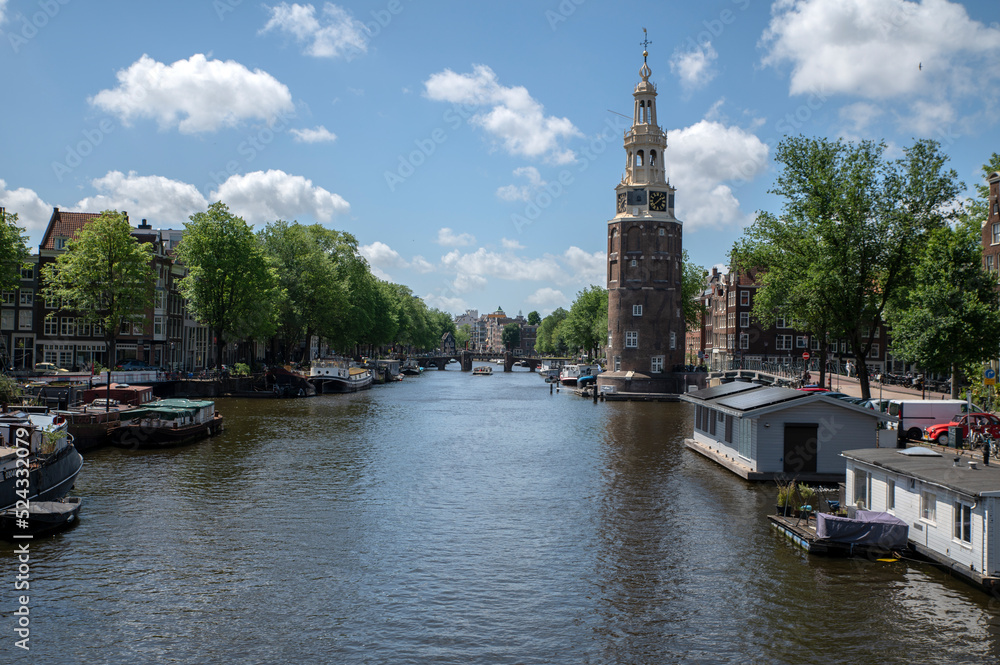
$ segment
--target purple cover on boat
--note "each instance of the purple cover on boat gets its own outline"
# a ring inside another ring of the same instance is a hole
[[[816,515],[816,530],[818,538],[839,542],[881,547],[887,549],[906,548],[908,533],[908,523],[888,513],[882,512],[858,510],[854,519],[822,513]]]

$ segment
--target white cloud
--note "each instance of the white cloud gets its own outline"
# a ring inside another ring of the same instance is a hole
[[[359,245],[359,252],[368,262],[374,274],[381,279],[392,281],[391,277],[387,274],[386,269],[409,269],[421,274],[425,274],[436,271],[436,267],[421,256],[415,256],[412,261],[406,261],[403,256],[386,244],[380,241],[376,241],[368,245]]]
[[[442,311],[453,313],[457,312],[461,313],[468,308],[467,302],[463,298],[439,294],[430,293],[422,297],[425,303],[431,307],[436,308]]]
[[[486,65],[474,65],[472,74],[459,74],[448,69],[430,76],[425,83],[425,95],[431,100],[485,107],[489,108],[472,116],[470,122],[481,127],[501,142],[507,153],[530,158],[539,158],[562,164],[575,161],[575,154],[561,145],[563,140],[582,135],[569,119],[545,115],[543,106],[531,96],[523,86],[507,87],[500,85],[494,72]]]
[[[546,183],[542,178],[537,168],[530,166],[517,168],[513,172],[514,177],[527,177],[528,183],[524,185],[512,185],[503,186],[497,189],[496,194],[500,199],[507,201],[529,201]]]
[[[489,281],[481,275],[475,274],[462,274],[457,276],[451,285],[456,294],[465,294],[474,291],[479,291],[485,288]]]
[[[417,254],[410,263],[409,266],[412,270],[422,274],[426,274],[435,271],[435,266],[429,262],[423,257]]]
[[[455,247],[468,246],[475,243],[475,237],[470,234],[466,233],[455,234],[451,228],[444,227],[438,230],[437,243],[446,247]]]
[[[683,52],[679,50],[675,52],[670,62],[671,71],[677,74],[685,91],[690,91],[703,87],[715,77],[717,72],[712,66],[718,55],[709,41],[700,44],[690,51]]]
[[[269,170],[230,176],[212,195],[212,200],[223,200],[234,213],[240,215],[250,224],[266,223],[279,219],[292,220],[301,215],[308,215],[321,222],[329,221],[335,214],[347,213],[351,205],[339,195],[318,186],[313,185],[312,181],[302,176],[288,174],[280,170]]]
[[[269,74],[260,70],[251,71],[235,61],[208,60],[204,54],[196,54],[187,59],[166,65],[144,55],[129,67],[117,72],[118,87],[100,91],[89,100],[91,104],[117,116],[127,126],[134,118],[155,118],[162,130],[176,126],[181,133],[207,132],[234,126],[247,119],[257,119],[270,122],[279,115],[293,111],[292,97],[287,87]]]
[[[605,251],[589,253],[578,247],[572,246],[564,252],[563,258],[576,280],[596,285],[606,285],[607,255]]]
[[[549,287],[542,287],[526,298],[526,303],[541,308],[543,316],[548,315],[553,310],[559,307],[567,307],[571,304],[570,300],[562,291]]]
[[[290,131],[295,138],[295,142],[306,143],[332,142],[336,140],[337,136],[321,125],[312,129],[291,129]]]
[[[883,115],[884,109],[878,105],[866,102],[858,102],[842,107],[839,111],[840,118],[848,124],[848,131],[854,136],[860,138],[866,131],[877,119]]]
[[[508,252],[500,253],[490,251],[484,248],[480,248],[473,252],[464,254],[456,249],[442,257],[442,266],[459,274],[491,276],[506,280],[517,281],[534,281],[565,282],[567,277],[560,265],[550,257],[534,259],[525,259]]]
[[[53,207],[45,202],[32,190],[25,188],[20,188],[9,190],[5,181],[0,178],[0,206],[4,207],[7,213],[16,213],[18,217],[17,225],[30,234],[35,231],[41,231],[46,228],[53,211]]]
[[[997,96],[989,82],[1000,79],[1000,69],[996,65],[1000,50],[1000,29],[996,25],[986,26],[970,18],[963,5],[945,0],[780,0],[774,4],[771,21],[760,42],[767,50],[762,64],[777,67],[786,63],[791,64],[790,93],[794,95],[817,94],[824,96],[842,94],[878,101],[894,98],[908,98],[916,101],[933,102],[915,110],[913,116],[900,119],[910,127],[943,121],[935,112],[934,105],[957,97],[985,97],[994,101]]]
[[[347,10],[332,3],[324,3],[321,14],[317,18],[315,7],[311,4],[302,5],[283,3],[271,8],[269,22],[260,31],[260,35],[275,29],[291,35],[300,43],[305,44],[304,53],[314,57],[333,58],[358,55],[367,52],[368,33],[363,22],[353,18]]]
[[[0,0],[0,24],[4,23],[6,19],[6,5],[9,0]]]
[[[517,250],[526,248],[519,241],[506,238],[502,238],[501,243],[504,249],[511,250]]]
[[[193,185],[158,176],[141,176],[132,170],[126,175],[119,171],[109,171],[105,176],[90,181],[97,191],[95,195],[81,199],[74,209],[89,212],[99,212],[110,209],[130,212],[130,218],[145,218],[152,223],[178,226],[192,214],[206,209],[209,203]]]
[[[740,209],[740,204],[730,184],[748,181],[766,170],[769,164],[769,148],[757,136],[738,127],[703,120],[691,126],[670,132],[671,142],[669,165],[672,184],[677,188],[676,208],[678,217],[688,228],[742,226],[753,220]]]

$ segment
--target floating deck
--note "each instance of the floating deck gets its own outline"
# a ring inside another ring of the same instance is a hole
[[[781,515],[767,515],[773,526],[795,544],[810,553],[837,556],[883,556],[891,551],[883,547],[840,542],[817,538],[815,517],[803,518],[790,517]]]

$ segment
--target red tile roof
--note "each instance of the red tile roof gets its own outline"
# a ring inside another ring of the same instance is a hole
[[[71,238],[92,219],[99,216],[99,213],[66,212],[55,208],[40,245],[40,249],[55,249],[55,238],[60,237]]]

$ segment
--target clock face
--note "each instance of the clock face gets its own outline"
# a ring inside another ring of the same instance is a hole
[[[666,196],[664,192],[658,191],[651,191],[649,195],[649,207],[651,211],[657,211],[662,212],[666,210]]]
[[[624,212],[626,208],[626,194],[624,192],[617,194],[617,212],[620,213]]]
[[[627,202],[628,205],[646,205],[646,191],[642,189],[628,191]]]

